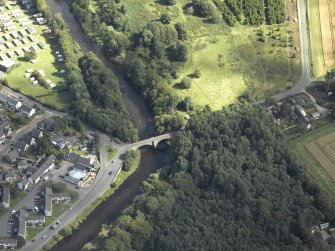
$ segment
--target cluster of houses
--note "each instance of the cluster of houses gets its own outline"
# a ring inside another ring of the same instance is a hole
[[[307,115],[306,111],[299,105],[294,105],[292,108],[292,117],[298,120],[300,124],[301,124],[307,127],[305,128],[308,130],[312,127],[310,119]],[[318,112],[313,112],[315,113],[311,113],[311,119],[319,119],[321,116],[322,115]]]
[[[11,110],[13,111],[17,111],[23,115],[27,116],[25,117],[30,117],[34,115],[36,112],[35,108],[32,107],[26,104],[24,104],[20,101],[3,93],[4,92],[0,92],[0,102]]]
[[[0,249],[13,249],[17,247],[17,240],[15,239],[0,239]]]

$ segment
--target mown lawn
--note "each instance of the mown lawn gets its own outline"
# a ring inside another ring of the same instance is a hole
[[[3,50],[4,55],[7,51],[14,51],[14,50],[42,42],[46,45],[46,49],[38,49],[37,54],[36,63],[26,62],[21,55],[21,57],[15,57],[14,60],[18,64],[4,77],[9,81],[9,86],[28,96],[30,96],[42,103],[46,104],[60,110],[65,108],[69,102],[70,98],[63,78],[63,74],[58,73],[63,69],[61,65],[65,62],[58,62],[55,57],[55,51],[57,51],[56,40],[52,38],[52,34],[44,34],[43,31],[47,30],[49,26],[43,25],[35,25],[36,30],[33,36],[36,37],[36,41],[30,42],[27,38],[28,43],[9,49]],[[50,80],[57,86],[52,89],[47,89],[39,85],[33,85],[29,78],[24,77],[26,70],[30,68],[34,70],[43,70],[45,73],[45,78]],[[27,16],[32,20],[32,17],[25,14]],[[6,33],[0,32],[1,36]],[[18,30],[23,28],[18,26]]]
[[[309,173],[316,182],[323,188],[327,191],[334,202],[335,202],[335,183],[319,163],[310,153],[305,147],[306,144],[328,134],[335,132],[335,122],[326,125],[310,132],[297,138],[289,140],[289,144],[294,152],[297,154],[299,160],[307,169]]]
[[[194,103],[201,106],[208,104],[215,110],[220,109],[224,106],[236,101],[236,98],[243,94],[249,89],[253,90],[256,98],[261,99],[292,87],[296,84],[300,76],[300,55],[294,48],[288,31],[291,24],[287,23],[282,25],[262,26],[266,40],[260,43],[258,35],[260,28],[247,26],[238,24],[234,27],[229,27],[223,22],[216,24],[207,23],[204,19],[191,15],[184,14],[184,7],[191,1],[181,0],[172,6],[159,5],[159,1],[147,0],[142,1],[122,0],[127,10],[128,22],[130,29],[140,30],[148,20],[158,20],[161,14],[167,12],[172,16],[172,23],[181,22],[186,25],[188,33],[187,45],[190,49],[188,62],[180,68],[178,73],[179,77],[173,84],[176,95],[182,98],[187,96],[191,97]],[[191,75],[197,68],[201,73],[201,77],[193,80],[190,89],[181,89],[177,86],[183,78]]]

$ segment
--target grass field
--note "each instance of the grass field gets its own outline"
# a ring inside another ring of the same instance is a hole
[[[190,96],[196,105],[203,105],[208,104],[215,110],[233,102],[241,95],[250,88],[254,90],[256,98],[260,99],[287,89],[295,85],[300,75],[300,57],[296,49],[297,45],[292,42],[292,35],[287,31],[292,29],[293,22],[279,25],[261,27],[265,35],[265,41],[260,43],[258,34],[261,28],[238,25],[234,27],[229,27],[223,22],[216,24],[211,24],[196,16],[184,14],[183,7],[191,1],[181,0],[172,6],[167,6],[157,3],[160,1],[149,0],[141,1],[123,0],[122,4],[126,5],[129,29],[140,30],[148,20],[157,20],[162,13],[167,12],[172,16],[173,23],[180,22],[186,24],[189,38],[187,42],[190,49],[189,61],[178,71],[179,77],[174,83],[176,88],[174,88],[176,94],[181,97]],[[178,83],[185,77],[191,74],[198,69],[201,73],[201,78],[192,80],[192,88],[185,90],[178,88]]]
[[[335,35],[331,33],[334,27],[331,29],[329,12],[327,0],[307,0],[308,12],[309,27],[310,35],[310,43],[312,63],[313,73],[315,78],[322,78],[329,69],[334,66],[334,55],[333,46],[334,42],[331,38]],[[333,19],[335,18],[334,13],[335,11],[335,7],[332,10],[333,15]],[[333,0],[328,0],[331,1],[333,6],[335,6],[335,1]]]
[[[295,138],[289,141],[293,151],[297,154],[301,163],[306,167],[310,174],[317,183],[327,191],[334,202],[335,202],[335,183],[330,175],[323,167],[320,163],[313,155],[309,150],[313,151],[317,155],[322,156],[323,153],[322,150],[320,155],[320,148],[308,144],[321,140],[320,143],[327,138],[322,138],[328,135],[335,135],[335,122],[329,123],[325,126],[321,127],[306,134],[298,138]],[[334,147],[335,140],[332,146]]]
[[[19,45],[12,48],[3,47],[1,53],[5,55],[8,51],[12,51],[33,45],[35,45],[39,42],[43,42],[46,46],[45,50],[40,48],[37,52],[36,64],[24,61],[23,56],[16,56],[12,59],[18,64],[4,77],[9,81],[9,86],[41,102],[49,105],[58,109],[64,109],[69,102],[69,95],[66,90],[66,86],[63,80],[63,76],[59,73],[62,68],[63,62],[58,62],[54,54],[57,49],[55,45],[56,41],[52,38],[52,34],[45,35],[43,31],[50,29],[45,25],[32,25],[37,29],[36,30],[33,35],[36,39],[36,41],[32,42],[27,39],[28,43]],[[57,85],[52,89],[47,89],[37,84],[33,85],[29,78],[24,77],[26,70],[30,68],[34,70],[43,70],[45,73],[45,78]],[[9,31],[4,31],[0,32],[0,36],[21,30],[30,26],[21,27],[17,22],[16,24],[16,29]],[[32,21],[33,19],[31,15],[21,10],[23,17],[27,17]],[[9,13],[14,9],[18,9],[19,5],[10,10],[5,10],[0,13],[2,14]],[[12,38],[8,41],[13,42]]]

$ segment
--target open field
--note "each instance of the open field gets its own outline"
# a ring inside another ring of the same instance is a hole
[[[178,78],[173,83],[176,95],[182,98],[187,96],[191,97],[196,106],[209,104],[213,110],[220,109],[224,106],[236,101],[236,98],[242,95],[251,88],[256,98],[261,99],[292,87],[296,84],[300,76],[299,38],[293,33],[297,31],[298,24],[292,21],[281,25],[254,27],[238,25],[229,28],[223,21],[217,24],[211,24],[198,17],[184,13],[184,6],[191,1],[181,0],[172,6],[167,6],[152,0],[136,1],[122,0],[128,11],[128,24],[130,29],[141,30],[148,20],[157,20],[161,14],[167,12],[172,16],[173,23],[181,22],[187,26],[188,38],[186,42],[190,50],[188,62],[179,69]],[[179,89],[178,85],[183,78],[192,75],[196,69],[201,71],[201,78],[193,78],[191,89]],[[264,41],[260,41],[260,35],[261,29],[264,34]],[[146,17],[141,20],[140,16]]]
[[[328,163],[329,166],[331,162],[329,159],[317,144],[323,144],[326,140],[329,141],[329,134],[331,138],[335,138],[335,123],[333,122],[326,125],[305,134],[297,138],[293,138],[288,142],[291,146],[293,151],[298,155],[299,160],[307,169],[309,173],[318,184],[329,194],[331,199],[335,202],[335,182],[332,178],[335,173],[335,166],[332,162],[332,169],[329,169],[330,173],[327,172],[322,165]],[[333,151],[335,146],[335,141],[333,141],[331,148],[327,149]],[[315,158],[311,152],[315,153]],[[319,139],[319,143],[317,143]]]
[[[315,78],[322,78],[328,70],[334,66],[334,33],[333,33],[335,17],[335,0],[307,0],[310,40],[311,56],[312,62],[313,74]],[[333,5],[332,9],[328,8]],[[330,10],[332,14],[331,17]]]
[[[328,67],[332,66],[335,64],[334,57],[335,56],[334,51],[334,35],[333,28],[334,30],[333,16],[332,12],[334,12],[335,6],[335,1],[333,0],[319,0],[319,4],[320,20],[321,26],[322,40],[323,50],[325,61],[325,66]]]
[[[40,25],[33,19],[32,14],[25,10],[22,10],[19,5],[15,5],[9,10],[5,9],[0,12],[0,16],[7,15],[11,18],[9,22],[13,22],[13,27],[9,30],[2,28],[0,35],[2,43],[1,48],[1,54],[6,58],[10,57],[8,53],[14,53],[11,59],[15,61],[17,65],[4,77],[9,81],[9,86],[43,103],[59,109],[64,109],[69,101],[69,97],[65,83],[62,81],[63,77],[61,73],[63,62],[58,62],[55,55],[57,48],[52,34],[44,32],[49,29],[47,25]],[[54,88],[45,88],[38,84],[34,85],[30,79],[25,77],[28,69],[37,70],[42,70],[45,74],[45,78],[56,85]],[[35,46],[37,57],[35,63],[25,61],[23,53],[24,49],[33,50],[30,46]],[[19,37],[15,39],[11,34],[20,31],[25,31],[29,34],[26,29],[32,27],[36,30],[31,34],[35,39],[34,41],[28,38],[28,35],[19,35]],[[25,17],[30,24],[26,25],[22,25],[18,20]],[[18,18],[12,15],[13,10],[20,10]],[[36,45],[41,42],[46,46],[43,50]],[[11,36],[7,40],[4,36],[6,34]],[[8,42],[6,45],[4,41]]]

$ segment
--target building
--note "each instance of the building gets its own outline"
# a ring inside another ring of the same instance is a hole
[[[41,130],[37,129],[34,128],[31,132],[31,136],[36,139],[42,138],[43,136],[43,132]]]
[[[0,70],[6,72],[8,72],[14,65],[15,67],[15,61],[14,61],[10,59],[6,59],[1,62],[0,63]]]
[[[62,149],[66,148],[70,146],[70,144],[68,140],[64,138],[56,138],[52,140],[52,144],[57,147],[57,148]]]
[[[40,42],[38,42],[38,46],[42,49],[45,49],[46,47],[46,45],[44,43]]]
[[[45,216],[52,216],[52,201],[50,197],[51,194],[52,196],[52,188],[50,187],[46,187],[45,192],[45,205],[44,210]]]
[[[17,176],[16,176],[15,172],[11,171],[9,171],[5,173],[5,181],[9,183],[12,183],[16,181],[17,180]]]
[[[2,194],[1,192],[2,198],[2,206],[6,208],[9,208],[10,206],[10,188],[8,187],[3,187],[2,190]]]
[[[79,161],[79,159],[80,155],[70,152],[66,152],[65,156],[65,160],[69,161],[74,163]]]
[[[5,140],[5,135],[1,130],[0,132],[0,144],[4,142]]]
[[[15,239],[0,239],[0,249],[13,249],[17,247],[17,240]]]
[[[41,165],[37,171],[31,176],[31,180],[33,184],[37,184],[41,179],[41,177],[50,171],[54,168],[54,164],[55,156],[53,155],[51,155],[46,158],[46,159]]]
[[[44,119],[38,123],[38,128],[42,130],[45,130],[50,132],[54,130],[54,124],[55,122],[53,120],[49,119],[45,118],[47,119]]]
[[[23,104],[20,109],[21,113],[26,116],[29,117],[33,116],[36,112],[35,108],[33,108],[27,105]]]
[[[25,141],[21,140],[20,140],[16,142],[14,146],[15,149],[19,152],[23,152],[28,151],[26,150],[30,147],[29,146]]]
[[[30,134],[26,134],[22,136],[21,140],[28,144],[30,146],[36,144],[36,142],[35,138],[33,138]]]
[[[36,30],[35,27],[31,26],[32,27],[28,27],[26,30],[29,34],[33,34]]]
[[[306,113],[303,108],[299,105],[296,105],[293,107],[292,116],[295,118],[302,124],[306,125],[308,129],[311,127],[311,126],[308,119],[307,120]]]
[[[66,203],[71,201],[71,196],[68,194],[51,194],[50,197],[52,202],[55,203]]]
[[[20,159],[18,160],[17,161],[17,169],[19,170],[23,170],[27,169],[28,165],[27,160],[25,159]]]
[[[26,237],[26,222],[21,216],[19,219],[19,227],[18,232],[17,234],[25,239]]]
[[[37,226],[35,225],[41,226],[45,224],[45,216],[41,215],[37,216],[30,216],[25,218],[26,224],[28,226]]]
[[[0,132],[2,132],[6,135],[4,136],[9,136],[7,135],[11,134],[11,130],[9,121],[8,120],[4,120],[0,122]]]
[[[14,150],[9,152],[6,156],[7,161],[13,164],[14,163],[16,162],[18,157],[19,157],[19,154],[17,150],[16,149]]]
[[[318,112],[313,112],[315,113],[311,113],[312,118],[315,119],[315,120],[320,118],[321,116],[322,115]]]
[[[1,91],[0,94],[0,102],[1,102],[12,109],[19,109],[22,105],[23,104],[19,101],[9,96],[4,94]]]
[[[89,172],[85,170],[77,169],[74,168],[68,172],[64,178],[64,180],[72,184],[76,185],[81,186],[84,180],[88,177],[89,173]]]
[[[21,180],[17,185],[18,189],[26,191],[24,190],[27,190],[30,184],[30,183],[27,179],[26,179]]]

